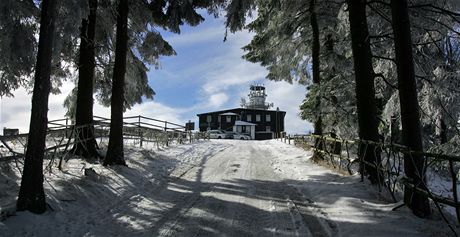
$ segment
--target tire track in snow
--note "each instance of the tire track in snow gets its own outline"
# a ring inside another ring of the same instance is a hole
[[[168,176],[156,181],[158,183],[154,183],[149,179],[144,179],[130,188],[125,190],[121,196],[114,202],[113,201],[97,208],[93,209],[77,220],[81,224],[73,225],[76,228],[67,228],[67,233],[73,233],[74,236],[92,235],[93,230],[87,228],[83,229],[78,227],[90,225],[102,226],[106,223],[114,222],[114,219],[122,218],[124,216],[123,212],[126,206],[132,206],[136,203],[146,199],[159,206],[162,206],[149,197],[158,193],[165,189],[169,182],[179,179],[198,166],[200,164],[193,164],[194,158],[199,157],[206,159],[228,148],[230,146],[223,144],[209,149],[208,145],[204,144],[198,144],[200,148],[192,147],[188,148],[176,155],[179,157],[185,158],[189,167],[184,170],[181,170],[185,167],[176,167],[172,170],[168,172]],[[182,200],[182,203],[193,203],[197,200]],[[134,235],[143,233],[137,231],[129,233]],[[177,176],[173,173],[179,173]],[[114,235],[119,234],[121,233],[114,233]],[[121,171],[113,171],[117,173]]]
[[[202,178],[206,183],[199,182],[196,190],[187,203],[178,206],[179,211],[175,211],[176,215],[167,217],[170,222],[165,231],[160,231],[160,236],[265,236],[269,235],[276,236],[331,236],[334,232],[328,230],[328,226],[323,224],[318,216],[312,214],[313,209],[308,207],[305,200],[295,189],[287,185],[277,176],[269,163],[272,156],[269,148],[260,146],[258,142],[245,143],[233,142],[231,149],[227,149],[223,152],[216,155],[205,164]],[[238,195],[233,194],[234,190],[227,193],[218,186],[228,185],[233,184],[232,189],[238,188]]]
[[[210,186],[202,185],[200,180],[196,180],[197,184],[194,188],[196,189],[192,193],[183,195],[179,200],[170,200],[175,203],[173,207],[166,211],[166,212],[160,219],[156,221],[151,231],[153,235],[164,236],[173,236],[177,231],[176,227],[179,222],[183,219],[187,212],[202,198],[201,193],[206,191],[210,189]],[[207,150],[203,156],[200,163],[192,166],[188,168],[177,176],[171,177],[168,181],[168,183],[172,183],[191,174],[191,171],[196,170],[199,175],[201,173],[204,165],[209,159],[216,156],[220,154],[231,146],[225,146],[216,151],[214,150]],[[191,177],[188,178],[193,178],[193,173]]]

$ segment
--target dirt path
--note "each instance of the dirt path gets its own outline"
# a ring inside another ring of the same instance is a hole
[[[309,214],[308,201],[303,199],[296,190],[283,183],[273,170],[270,164],[273,152],[267,147],[258,146],[258,142],[233,142],[228,148],[210,157],[204,157],[201,163],[179,178],[172,178],[165,189],[156,195],[172,202],[172,207],[164,211],[151,229],[153,236],[312,236],[326,236],[331,233],[331,229],[323,227],[325,226],[319,219]]]

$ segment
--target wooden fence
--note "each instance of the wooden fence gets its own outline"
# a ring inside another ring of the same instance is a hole
[[[140,116],[123,117],[123,138],[125,143],[142,147],[146,144],[152,144],[158,148],[161,146],[168,146],[172,143],[176,143],[180,144],[202,139],[208,139],[205,133],[186,131],[184,126],[166,121],[146,117]],[[108,140],[110,129],[110,119],[97,116],[94,116],[94,122],[88,125],[78,126],[71,124],[70,120],[65,118],[63,119],[52,120],[48,122],[48,129],[46,139],[45,157],[54,160],[58,153],[61,161],[71,154],[73,145],[81,141],[79,134],[84,126],[92,130],[94,136],[88,139],[95,138],[99,147],[106,147]],[[23,158],[26,150],[28,134],[18,134],[16,135],[0,136],[0,161],[11,161],[22,162],[19,158]]]
[[[454,208],[457,218],[457,222],[460,223],[460,207],[457,190],[458,178],[460,167],[460,156],[444,154],[438,154],[427,152],[413,151],[402,145],[398,144],[390,144],[378,143],[370,141],[340,139],[327,136],[309,135],[290,135],[282,137],[282,141],[307,149],[311,149],[322,154],[322,158],[331,165],[338,169],[352,174],[361,173],[361,179],[364,179],[360,170],[363,165],[368,165],[380,170],[383,175],[382,179],[383,186],[378,188],[384,188],[388,190],[395,202],[401,200],[401,192],[405,186],[431,199],[436,207],[440,210],[442,216],[453,232],[457,235],[454,229],[442,212],[441,206],[446,205]],[[404,173],[404,155],[420,155],[425,157],[426,170],[422,171],[423,175],[431,174],[436,176],[437,180],[444,180],[444,183],[449,183],[448,193],[436,191],[430,189],[430,182],[423,185],[429,189],[421,189],[416,187]],[[360,146],[364,146],[363,152],[378,152],[381,157],[381,164],[367,162],[359,158],[358,152]]]

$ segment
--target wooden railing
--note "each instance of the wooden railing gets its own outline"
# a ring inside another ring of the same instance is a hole
[[[362,172],[360,170],[364,165],[371,166],[381,171],[383,175],[382,180],[384,190],[388,190],[395,202],[399,201],[402,197],[401,192],[405,186],[423,195],[432,200],[434,204],[439,210],[444,219],[451,229],[456,234],[454,229],[442,212],[441,206],[445,205],[454,208],[457,218],[457,222],[460,223],[460,205],[457,192],[458,182],[457,174],[459,174],[460,168],[460,156],[448,154],[439,154],[427,152],[413,151],[402,145],[392,143],[390,144],[378,143],[372,141],[340,139],[327,136],[309,135],[290,135],[284,136],[281,140],[287,143],[292,143],[297,146],[307,149],[313,150],[321,154],[322,159],[337,169],[353,174],[360,172],[363,180]],[[428,176],[424,185],[428,189],[421,189],[417,187],[413,183],[404,173],[404,155],[411,157],[416,155],[425,157],[426,164],[426,168],[422,173],[423,176]],[[378,152],[381,157],[381,163],[369,163],[359,158],[358,152],[360,145],[364,147],[363,152]],[[430,182],[436,180],[438,186],[441,179],[444,186],[444,190],[436,190]]]
[[[141,147],[147,143],[151,143],[158,148],[161,146],[168,146],[172,143],[180,143],[192,142],[199,139],[208,139],[205,133],[186,131],[184,126],[170,122],[138,115],[140,116],[123,117],[123,139],[126,144],[137,145]],[[82,141],[78,133],[83,130],[80,128],[86,127],[92,130],[93,137],[86,139],[96,139],[98,145],[100,148],[107,146],[108,138],[110,130],[110,119],[98,116],[94,116],[94,122],[88,125],[78,126],[73,125],[68,118],[52,120],[48,121],[48,129],[46,139],[45,157],[53,160],[58,153],[61,159],[69,157],[71,151],[74,144]],[[17,158],[23,158],[26,150],[28,134],[19,134],[8,136],[0,136],[0,161],[9,161],[14,159],[17,163],[22,161]]]

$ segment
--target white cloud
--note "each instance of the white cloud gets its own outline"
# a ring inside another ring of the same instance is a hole
[[[21,133],[28,131],[30,118],[31,104],[31,94],[28,94],[25,89],[21,88],[14,93],[16,97],[4,97],[0,99],[0,126],[2,130],[1,132],[3,135],[3,127],[12,128],[19,128]]]
[[[219,64],[216,64],[214,71],[209,72],[204,76],[207,78],[207,82],[202,87],[205,93],[214,93],[219,91],[226,90],[233,86],[246,86],[252,82],[257,81],[263,78],[266,74],[265,69],[255,64],[239,60],[235,63],[233,58],[219,62]]]
[[[124,115],[125,117],[130,116],[134,116],[141,115],[146,117],[153,118],[166,121],[180,124],[184,124],[184,119],[182,115],[184,111],[183,109],[174,108],[167,106],[163,104],[152,101],[149,101],[142,104],[138,104],[134,106],[131,110],[125,112]]]
[[[267,99],[268,102],[274,103],[274,108],[275,110],[278,106],[280,110],[286,111],[285,124],[285,130],[289,133],[307,133],[307,131],[312,130],[312,124],[301,119],[298,115],[300,111],[299,107],[305,97],[306,90],[305,87],[296,83],[292,84],[285,82],[279,82],[267,81],[265,84],[268,96]]]
[[[229,98],[228,97],[225,93],[216,93],[218,94],[214,94],[209,97],[209,102],[210,106],[215,107],[219,107],[226,103],[227,102]]]

